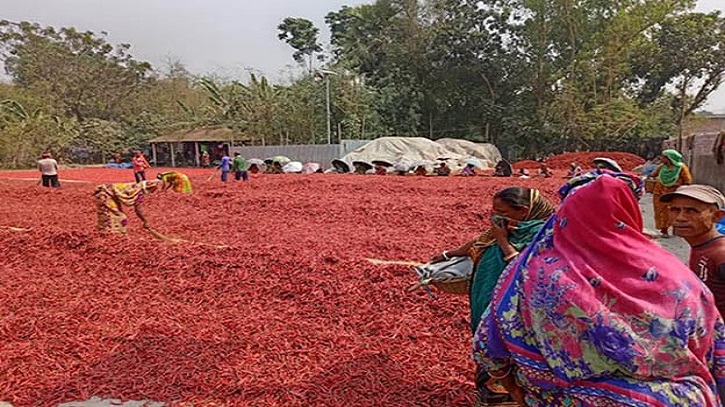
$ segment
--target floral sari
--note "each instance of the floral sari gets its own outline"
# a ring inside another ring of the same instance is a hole
[[[484,369],[499,370],[510,364],[530,406],[642,406],[721,406],[716,385],[725,385],[725,328],[710,291],[679,259],[655,244],[642,234],[642,219],[637,200],[641,184],[638,179],[627,175],[600,171],[576,178],[562,189],[564,201],[516,263],[505,270],[495,289],[490,308],[484,313],[474,340],[474,359]]]
[[[146,191],[146,181],[138,183],[125,183],[105,184],[97,187],[94,194],[97,199],[97,205],[98,227],[99,231],[114,233],[127,233],[128,218],[121,208],[122,205],[133,207],[143,202]]]
[[[144,181],[137,183],[119,183],[99,185],[94,192],[97,202],[98,228],[102,232],[127,233],[128,217],[122,210],[122,206],[136,207],[144,202],[145,195],[170,188],[175,192],[184,193],[192,193],[192,188],[190,180],[186,175],[179,172],[172,171],[157,174],[157,180],[151,181]]]

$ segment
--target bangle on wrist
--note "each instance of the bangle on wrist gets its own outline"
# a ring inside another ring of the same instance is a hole
[[[505,257],[502,259],[506,262],[510,261],[511,260],[516,257],[519,253],[520,252],[516,251]]]
[[[450,256],[449,256],[447,251],[443,251],[442,255],[445,260],[450,260]]]
[[[488,375],[492,378],[496,380],[500,380],[507,377],[512,372],[513,366],[510,365],[505,373],[499,376],[494,375],[492,372],[488,372]]]

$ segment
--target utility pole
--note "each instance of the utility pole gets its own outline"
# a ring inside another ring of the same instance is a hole
[[[323,77],[325,81],[326,93],[326,114],[327,144],[331,144],[331,112],[330,89],[330,75],[337,75],[337,72],[332,71],[328,70],[317,70],[316,76]]]
[[[326,119],[327,129],[327,144],[331,144],[331,122],[330,99],[330,84],[329,75],[325,75],[326,83],[326,115],[327,121]]]

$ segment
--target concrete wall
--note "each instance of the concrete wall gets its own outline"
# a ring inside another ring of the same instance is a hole
[[[696,116],[688,118],[683,127],[683,134],[704,134],[717,133],[725,130],[725,115],[713,115],[711,116]]]
[[[277,156],[284,156],[289,158],[294,161],[298,161],[303,163],[310,162],[314,162],[318,163],[325,169],[330,168],[332,159],[340,158],[349,152],[368,143],[368,140],[342,140],[342,144],[316,145],[284,145],[262,146],[248,146],[234,147],[230,148],[230,154],[238,152],[244,157],[248,159],[254,158],[265,159]]]
[[[685,161],[688,165],[692,172],[695,183],[711,185],[725,192],[725,164],[717,164],[712,148],[718,133],[706,133],[693,135],[684,140],[682,153]],[[664,143],[664,148],[676,148],[677,140],[669,140]]]

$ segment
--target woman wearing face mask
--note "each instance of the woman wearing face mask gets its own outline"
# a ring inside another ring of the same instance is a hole
[[[470,307],[470,323],[472,332],[474,334],[484,311],[489,305],[493,289],[499,277],[508,263],[515,258],[520,251],[530,243],[548,218],[554,211],[554,206],[535,189],[519,187],[509,187],[498,192],[493,196],[492,227],[479,237],[454,250],[446,251],[432,259],[432,262],[443,261],[455,256],[470,256],[474,263],[469,293]],[[477,389],[482,402],[494,402],[507,400],[508,395],[494,393],[486,385],[490,378],[484,371],[478,369],[476,377]]]
[[[606,171],[594,171],[573,179],[559,190],[562,204],[516,261],[502,273],[491,297],[489,308],[484,313],[473,342],[474,360],[513,395],[519,406],[538,407],[560,406],[593,407],[722,407],[721,398],[725,393],[725,327],[712,294],[693,272],[673,255],[642,234],[643,222],[638,200],[641,195],[641,182],[636,176]]]

